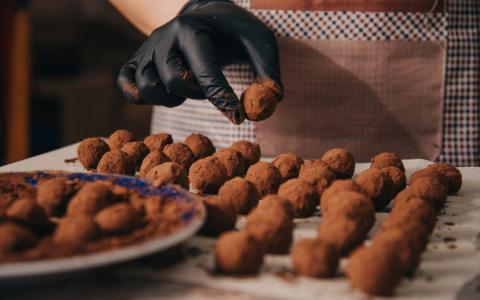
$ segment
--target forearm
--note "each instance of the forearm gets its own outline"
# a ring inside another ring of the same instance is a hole
[[[170,0],[166,1],[156,0],[109,0],[130,22],[146,35],[150,35],[153,30],[163,25],[172,19],[189,0]]]

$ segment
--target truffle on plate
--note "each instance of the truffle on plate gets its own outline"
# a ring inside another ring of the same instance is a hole
[[[120,150],[113,150],[104,154],[101,159],[97,167],[97,171],[103,173],[125,175],[131,176],[135,175],[135,164],[133,158],[126,153]]]
[[[224,233],[217,239],[215,250],[215,265],[217,270],[223,273],[228,274],[244,275],[249,274],[257,274],[263,262],[263,258],[264,254],[262,249],[262,245],[251,236],[244,232],[237,232],[233,231]]]
[[[162,152],[158,150],[153,150],[155,151],[150,152],[143,160],[140,167],[140,177],[145,178],[148,172],[155,167],[164,163],[169,162],[170,162],[170,158],[169,158]]]
[[[260,160],[261,154],[260,146],[258,144],[254,143],[245,140],[241,140],[234,143],[229,147],[241,153],[245,161],[245,167],[247,168],[252,165],[256,163]]]
[[[178,164],[173,162],[165,162],[153,168],[146,174],[145,179],[151,183],[156,187],[162,186],[168,184],[173,184],[178,185],[182,187],[187,190],[189,189],[189,181],[188,176],[184,168]]]
[[[337,178],[341,179],[345,179],[350,178],[353,176],[355,168],[355,161],[354,157],[352,153],[345,149],[339,148],[334,148],[329,150],[324,153],[321,159],[327,163],[328,163],[335,173]]]
[[[224,166],[227,172],[227,177],[232,178],[238,176],[244,176],[246,171],[246,165],[245,160],[240,152],[236,150],[229,148],[223,148],[214,153],[213,157],[217,157]]]
[[[88,242],[97,238],[100,236],[100,228],[95,222],[92,216],[80,215],[76,215],[61,219],[53,235],[53,239],[57,244],[61,244],[73,246],[80,246],[87,242]]]
[[[294,209],[294,213],[295,217],[301,218],[305,218],[313,215],[317,206],[319,203],[319,196],[315,186],[313,184],[298,178],[294,178],[287,181],[280,186],[278,191],[278,195],[283,198],[287,199],[293,205]]]
[[[100,210],[112,203],[114,199],[114,195],[111,189],[107,185],[100,182],[88,182],[83,185],[77,193],[71,200],[68,206],[67,215],[71,216],[80,215],[94,215]]]
[[[409,189],[407,190],[410,195],[414,195],[427,200],[431,202],[435,207],[437,211],[440,211],[444,206],[447,199],[448,193],[447,187],[434,177],[424,177],[417,179],[414,183],[410,185]]]
[[[123,145],[124,146],[120,149],[132,158],[134,162],[136,170],[139,170],[143,160],[149,153],[150,152],[148,148],[143,142],[139,141],[135,141],[133,142],[129,142]]]
[[[281,176],[278,170],[273,164],[265,162],[257,162],[257,163],[249,167],[245,179],[253,183],[257,189],[259,193],[260,197],[270,194],[274,194],[276,193],[281,182]]]
[[[36,203],[34,199],[26,198],[17,199],[14,203],[10,205],[6,212],[6,216],[10,219],[28,226],[36,230],[41,230],[45,229],[49,227],[50,223],[46,214],[44,210],[40,205]]]
[[[350,179],[346,179],[342,180],[336,180],[323,192],[321,196],[320,203],[321,209],[324,214],[327,212],[330,199],[335,196],[340,192],[345,191],[352,191],[361,193],[365,193],[362,187],[354,181]]]
[[[225,182],[228,178],[227,177],[226,169],[225,168],[218,158],[211,156],[206,158],[199,160],[193,163],[189,171],[189,179],[192,187],[202,193],[208,193],[213,194],[217,193],[219,189]]]
[[[217,235],[225,231],[232,230],[235,226],[237,218],[237,212],[235,208],[231,202],[224,200],[217,196],[208,196],[203,202],[206,208],[207,214],[207,219],[202,227],[201,232],[207,235]]]
[[[394,167],[398,168],[404,172],[405,172],[405,169],[401,159],[396,153],[390,152],[383,152],[378,154],[371,159],[371,168],[377,168],[382,169],[386,167]]]
[[[74,185],[65,178],[58,177],[56,178],[50,179],[39,182],[37,189],[37,193],[36,200],[39,205],[44,209],[48,216],[60,216],[64,214],[69,200],[73,196],[76,191]]]
[[[7,222],[0,224],[0,253],[8,253],[14,251],[24,250],[33,247],[37,243],[38,239],[36,235],[28,229],[20,225],[16,224],[12,222]]]
[[[264,120],[268,118],[274,113],[278,100],[276,94],[274,90],[270,88],[271,84],[267,85],[262,84],[262,82],[255,82],[248,87],[242,94],[241,99],[246,115],[247,119],[251,121],[260,121]]]
[[[348,254],[362,243],[366,236],[365,231],[361,229],[358,221],[353,219],[349,219],[345,217],[338,217],[336,218],[324,218],[322,222],[318,227],[317,236],[318,239],[335,246],[338,252],[342,256],[347,256]]]
[[[85,139],[81,142],[77,148],[77,156],[80,162],[84,167],[86,169],[95,169],[103,155],[110,150],[108,144],[103,140],[97,137],[92,137],[94,138],[89,138]]]
[[[215,148],[212,142],[207,136],[198,133],[194,133],[188,136],[187,136],[184,142],[190,149],[193,153],[194,154],[196,159],[199,159],[207,157],[211,155],[215,152]]]
[[[292,260],[294,269],[296,273],[312,277],[323,278],[329,278],[334,276],[339,264],[339,256],[335,246],[322,240],[307,238],[309,239],[304,239],[295,244],[292,250]]]
[[[394,186],[395,194],[406,188],[406,177],[405,172],[398,168],[397,167],[389,166],[390,167],[385,167],[381,169],[390,177],[392,182]]]
[[[188,146],[182,143],[176,142],[178,143],[169,144],[164,147],[163,152],[170,160],[179,164],[187,171],[188,171],[190,167],[195,160],[195,156]]]
[[[258,192],[253,184],[247,180],[240,177],[236,177],[227,181],[226,181],[220,189],[218,194],[223,200],[231,202],[236,208],[237,212],[240,214],[247,214],[258,204],[259,198]]]
[[[279,155],[278,155],[273,159],[272,163],[279,171],[282,177],[283,182],[293,178],[298,177],[301,165],[304,163],[303,159],[292,153],[284,153]]]
[[[128,232],[132,230],[139,224],[140,218],[138,212],[133,209],[129,204],[123,203],[118,203],[104,208],[98,212],[95,216],[94,220],[99,226],[102,231],[109,234],[115,234],[124,233]]]
[[[156,151],[163,151],[164,147],[169,144],[173,144],[173,140],[171,135],[167,133],[160,133],[156,134],[150,135],[144,138],[144,144],[148,147],[151,152]]]
[[[306,169],[302,169],[300,173],[299,178],[308,182],[314,185],[316,189],[320,197],[326,189],[334,182],[336,178],[334,172],[330,168],[316,167],[311,167]]]
[[[435,163],[433,164],[428,166],[428,168],[431,168],[441,173],[445,176],[446,176],[448,183],[448,192],[449,194],[453,194],[457,193],[460,189],[462,185],[462,176],[461,172],[457,168],[450,164],[446,163]]]
[[[358,184],[365,190],[366,194],[370,197],[374,204],[376,210],[380,210],[386,207],[390,202],[394,196],[395,188],[393,184],[392,180],[388,174],[381,169],[374,168],[370,168],[360,173],[356,179],[357,184]]]
[[[133,133],[127,130],[121,129],[117,130],[110,135],[107,141],[108,144],[111,150],[121,150],[124,144],[135,141],[135,137]]]

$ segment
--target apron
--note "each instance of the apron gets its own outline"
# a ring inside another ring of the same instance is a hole
[[[264,122],[254,123],[247,121],[239,126],[231,124],[207,101],[187,100],[184,105],[173,109],[154,107],[151,132],[170,132],[176,140],[182,140],[193,131],[208,135],[217,147],[227,147],[236,140],[245,139],[259,143],[264,156],[271,157],[283,152],[293,152],[306,158],[318,158],[328,148],[339,147],[350,149],[359,161],[366,161],[380,151],[395,151],[405,158],[421,158],[446,161],[459,165],[478,165],[478,159],[478,46],[478,5],[476,0],[449,0],[448,9],[450,13],[447,26],[447,4],[442,0],[408,0],[398,1],[376,0],[363,1],[295,0],[237,0],[236,3],[248,9],[273,29],[278,38],[282,75],[285,87],[285,97],[273,116]],[[250,67],[247,63],[228,67],[223,71],[238,96],[255,79]]]

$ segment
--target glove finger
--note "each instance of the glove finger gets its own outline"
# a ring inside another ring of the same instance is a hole
[[[139,92],[136,82],[135,75],[137,69],[136,65],[132,60],[121,67],[117,79],[117,84],[120,90],[129,103],[136,104],[145,104],[144,100]]]

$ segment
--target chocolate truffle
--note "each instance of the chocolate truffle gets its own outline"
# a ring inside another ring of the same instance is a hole
[[[383,296],[389,296],[393,295],[395,288],[400,282],[402,274],[402,267],[396,253],[373,247],[362,247],[354,252],[349,258],[348,264],[347,275],[353,287],[357,288],[370,295]]]
[[[18,251],[27,249],[33,247],[37,243],[38,239],[35,234],[28,229],[20,225],[11,222],[8,222],[0,224],[0,253],[8,253],[14,251]]]
[[[340,148],[334,148],[324,153],[321,159],[327,163],[328,163],[335,173],[338,179],[345,179],[350,178],[353,176],[355,168],[355,160],[353,154],[348,151],[348,150]]]
[[[257,162],[257,163],[249,167],[245,178],[254,184],[257,189],[259,193],[260,197],[270,194],[274,194],[276,193],[281,182],[281,176],[278,170],[273,164],[265,162]]]
[[[282,208],[293,220],[294,216],[294,208],[291,202],[284,198],[277,195],[268,195],[261,199],[261,200],[258,206],[258,207],[263,210],[267,210],[271,208],[269,207],[276,206]]]
[[[331,183],[335,181],[336,177],[332,170],[328,166],[327,168],[321,167],[309,167],[301,170],[299,178],[308,182],[314,185],[320,197],[325,190],[329,187]]]
[[[163,152],[170,160],[179,164],[187,171],[195,160],[194,154],[186,144],[180,143],[172,143],[174,144],[169,144],[164,147]]]
[[[225,231],[231,230],[235,227],[236,223],[237,216],[237,212],[235,208],[231,202],[224,200],[217,196],[212,196],[205,198],[204,203],[207,213],[207,219],[201,230],[202,233],[209,235],[217,235]]]
[[[151,219],[155,219],[161,217],[161,213],[163,209],[163,206],[164,202],[162,198],[163,197],[156,196],[152,196],[154,197],[147,197],[144,201],[144,206],[145,212],[148,218]]]
[[[267,253],[276,254],[284,254],[289,252],[293,237],[293,220],[282,205],[268,205],[270,206],[258,205],[247,217],[247,222],[245,226],[245,231],[252,236],[258,241],[264,245]]]
[[[64,178],[59,177],[39,182],[37,190],[37,194],[36,199],[37,203],[44,209],[48,216],[60,216],[64,214],[67,206],[68,202],[73,195],[76,191],[72,183]]]
[[[397,167],[389,166],[390,167],[385,167],[381,169],[390,177],[392,182],[394,186],[395,194],[406,188],[406,177],[405,172],[398,168]]]
[[[315,186],[313,184],[298,178],[294,178],[287,181],[280,186],[278,191],[278,195],[283,198],[287,199],[293,205],[294,209],[294,216],[300,218],[305,218],[313,215],[317,206],[319,203],[319,196]]]
[[[211,155],[215,152],[215,148],[212,142],[209,138],[204,135],[197,133],[196,135],[195,133],[186,137],[184,143],[188,146],[195,156],[196,159],[199,159],[207,157]]]
[[[156,187],[162,186],[166,184],[173,184],[178,185],[187,190],[189,189],[189,180],[186,172],[184,168],[178,164],[173,162],[165,162],[165,163],[158,165],[149,171],[145,177],[151,183]]]
[[[375,210],[380,210],[386,207],[390,202],[394,196],[395,188],[393,184],[392,180],[388,174],[382,170],[376,168],[372,168],[364,171],[356,178],[356,182],[364,189],[366,193],[372,200],[375,206]]]
[[[444,175],[438,171],[432,168],[423,168],[413,173],[410,178],[410,185],[414,183],[417,179],[424,177],[435,177],[436,180],[440,181],[443,185],[448,186],[448,181],[445,175]]]
[[[236,209],[239,214],[247,214],[258,204],[259,198],[258,192],[253,184],[247,180],[240,177],[236,177],[225,182],[219,191],[219,197],[226,201],[230,202],[234,205]]]
[[[217,193],[219,189],[225,182],[228,179],[225,167],[223,165],[218,158],[212,156],[196,161],[191,167],[189,171],[189,179],[192,187],[202,193],[209,193],[213,194]]]
[[[100,228],[95,222],[92,216],[81,215],[73,216],[61,219],[57,227],[53,237],[54,242],[58,244],[65,244],[73,246],[80,246],[86,242],[88,242],[97,238],[100,236]]]
[[[216,152],[213,156],[218,158],[224,166],[227,172],[227,177],[232,178],[238,176],[244,176],[246,171],[246,164],[244,158],[240,152],[230,148],[223,148]]]
[[[330,167],[328,163],[327,163],[322,160],[318,159],[313,159],[315,160],[305,160],[303,164],[302,164],[299,172],[299,176],[308,169],[312,168],[316,168],[327,169],[333,173],[333,171]]]
[[[151,152],[143,159],[140,169],[140,177],[145,178],[148,172],[155,167],[164,163],[169,162],[170,162],[170,159],[162,152],[158,150],[155,150]]]
[[[223,273],[240,275],[253,274],[257,274],[263,262],[263,256],[264,254],[261,248],[261,244],[251,236],[244,232],[227,232],[222,234],[217,241],[215,249],[215,265],[217,270]]]
[[[350,179],[345,179],[343,180],[336,180],[322,193],[320,203],[321,208],[323,215],[327,212],[330,199],[334,196],[336,196],[339,192],[344,191],[352,191],[362,193],[366,193],[361,186],[360,186],[354,181]]]
[[[29,226],[34,229],[39,229],[39,230],[47,228],[50,224],[47,216],[44,210],[40,205],[36,203],[34,199],[27,198],[23,198],[17,200],[10,206],[6,212],[6,216],[11,219],[23,224]]]
[[[94,138],[89,138],[85,139],[81,142],[77,148],[77,156],[80,162],[84,167],[86,169],[95,169],[103,155],[110,150],[108,144],[103,140],[97,137],[92,137]]]
[[[277,103],[277,99],[274,91],[267,86],[262,84],[261,82],[255,82],[248,87],[243,93],[241,97],[241,101],[243,105],[246,115],[247,119],[251,121],[260,121],[264,120],[268,118],[274,113]]]
[[[437,211],[441,210],[445,204],[448,194],[447,196],[448,191],[447,187],[434,177],[423,177],[418,179],[412,184],[409,186],[408,193],[425,199],[429,201],[434,205]]]
[[[77,193],[71,200],[68,206],[67,215],[71,216],[80,215],[94,215],[103,208],[109,205],[114,199],[113,193],[109,187],[105,184],[98,182],[88,182],[83,185]]]
[[[149,153],[149,149],[144,143],[139,141],[134,141],[136,142],[129,142],[123,145],[122,149],[121,150],[131,157],[133,159],[135,166],[136,170],[139,170],[143,160]]]
[[[303,159],[292,153],[284,153],[275,157],[272,163],[279,171],[282,177],[283,182],[289,179],[295,178],[299,176],[300,168],[304,162]]]
[[[405,223],[415,221],[419,222],[424,224],[430,234],[433,230],[436,222],[436,214],[435,210],[431,204],[422,199],[418,197],[413,196],[408,198],[402,202],[400,202],[395,205],[385,223],[401,226]]]
[[[135,164],[133,159],[126,153],[120,150],[113,150],[104,154],[101,159],[97,167],[97,171],[101,173],[115,174],[132,176],[135,175]]]
[[[405,169],[401,159],[396,153],[390,152],[383,152],[378,154],[371,159],[371,168],[377,168],[382,169],[386,167],[396,167],[405,172]]]
[[[448,192],[449,194],[453,194],[457,193],[460,189],[462,185],[462,175],[460,171],[455,167],[447,163],[434,163],[436,164],[429,165],[428,168],[431,168],[441,173],[445,176],[446,176],[448,183]]]
[[[111,150],[121,150],[121,149],[126,143],[135,141],[135,137],[133,133],[127,130],[122,129],[118,130],[117,130],[110,135],[107,141],[108,144]]]
[[[415,219],[412,219],[408,222],[404,222],[398,223],[394,220],[390,221],[390,218],[387,218],[386,222],[383,223],[380,229],[378,234],[379,234],[385,231],[389,231],[395,229],[402,231],[404,238],[408,237],[410,239],[417,245],[421,252],[425,251],[428,241],[429,231],[427,227],[421,222]]]
[[[260,146],[258,144],[249,142],[250,141],[242,140],[234,143],[229,147],[241,153],[245,161],[245,167],[247,168],[252,165],[256,163],[260,160],[261,154]]]
[[[107,207],[99,211],[95,216],[94,220],[99,226],[102,231],[109,234],[114,234],[125,233],[130,231],[134,229],[139,223],[140,217],[136,211],[129,205],[125,203],[119,203]]]
[[[341,256],[347,256],[348,254],[362,243],[366,236],[365,230],[361,230],[358,221],[344,217],[340,217],[336,218],[324,218],[318,229],[318,239],[323,241],[326,243],[334,245]]]
[[[155,134],[145,137],[144,141],[145,145],[149,148],[151,152],[156,151],[163,151],[164,147],[169,144],[173,144],[173,140],[171,135],[167,133],[158,133],[160,134]]]
[[[311,277],[324,278],[329,278],[334,276],[338,266],[339,260],[339,256],[334,245],[318,239],[303,239],[294,245],[292,252],[292,257],[293,267],[296,273]]]

